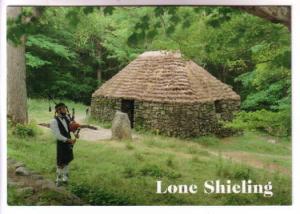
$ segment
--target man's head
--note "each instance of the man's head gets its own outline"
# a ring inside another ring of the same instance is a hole
[[[67,108],[65,104],[63,103],[59,103],[55,105],[55,109],[57,113],[64,116],[64,114],[65,116],[67,112]]]

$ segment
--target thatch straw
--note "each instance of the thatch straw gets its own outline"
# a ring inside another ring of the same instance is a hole
[[[195,63],[191,61],[184,60],[179,52],[151,51],[142,54],[109,80],[102,85],[99,89],[94,92],[92,96],[95,97],[99,96],[138,100],[143,101],[181,103],[190,103],[211,101],[228,99],[233,100],[239,100],[240,96],[233,91],[231,87],[221,82],[204,69]]]

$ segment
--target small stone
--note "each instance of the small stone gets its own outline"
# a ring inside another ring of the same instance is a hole
[[[30,175],[30,174],[25,167],[21,166],[22,167],[18,167],[15,171],[15,174],[21,176],[26,176]]]

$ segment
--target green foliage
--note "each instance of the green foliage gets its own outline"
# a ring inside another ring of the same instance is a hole
[[[112,15],[112,14],[115,9],[114,7],[108,6],[109,7],[105,7],[103,10],[104,14],[107,15]]]
[[[40,57],[34,56],[29,52],[28,51],[25,55],[26,59],[26,65],[34,69],[35,68],[39,68],[45,65],[50,65],[51,63],[51,62],[38,58]]]
[[[7,38],[15,45],[19,45],[23,44],[24,38],[26,35],[34,31],[34,21],[30,22],[26,22],[25,20],[30,19],[32,16],[32,8],[30,7],[25,7],[21,9],[20,14],[16,17],[12,17],[7,19],[7,27],[8,25],[7,34]]]
[[[129,150],[134,150],[134,145],[133,147],[132,143],[128,142],[127,144],[126,142],[126,148]]]
[[[264,131],[270,134],[270,135],[281,136],[289,136],[291,133],[291,113],[290,109],[281,110],[277,112],[267,111],[269,110],[261,109],[263,110],[259,110],[252,112],[248,112],[242,111],[238,113],[233,121],[227,124],[228,127],[239,128],[245,129],[248,130],[257,130]]]
[[[103,188],[98,188],[96,189],[92,187],[85,184],[72,184],[71,189],[72,193],[76,194],[78,196],[86,201],[91,205],[125,205],[131,204],[133,203],[129,201],[129,199],[124,196],[116,195],[109,191]]]
[[[232,86],[235,91],[242,96],[241,108],[252,116],[252,112],[256,112],[264,109],[273,115],[284,115],[289,122],[291,99],[291,35],[287,28],[280,24],[274,24],[268,21],[239,10],[228,7],[194,7],[161,6],[157,7],[54,7],[34,8],[43,11],[39,17],[27,23],[23,21],[33,14],[32,8],[23,8],[22,13],[14,20],[8,20],[8,38],[17,44],[23,35],[27,35],[26,54],[28,93],[30,97],[44,97],[47,92],[60,99],[68,99],[89,104],[91,99],[91,94],[103,83],[124,67],[140,53],[150,50],[180,50],[186,59],[191,59],[206,69],[220,80]],[[264,120],[264,127],[272,127],[271,120]],[[102,79],[97,81],[97,71],[101,72]],[[275,125],[284,127],[284,123]],[[269,128],[258,128],[265,130]]]
[[[13,134],[19,137],[23,137],[21,138],[28,137],[32,137],[36,136],[37,132],[37,129],[36,124],[32,123],[31,123],[27,125],[19,124],[18,122],[15,127],[13,131]]]
[[[8,190],[7,195],[8,193],[8,205],[24,205],[24,195],[20,193],[18,193],[17,189],[14,187],[9,187]]]
[[[38,35],[28,36],[26,44],[27,47],[31,47],[34,46],[34,47],[44,51],[48,53],[46,54],[52,53],[56,55],[65,59],[70,60],[74,59],[75,55],[75,53],[74,52],[70,52],[66,46],[59,44],[55,40],[43,35],[37,34]]]

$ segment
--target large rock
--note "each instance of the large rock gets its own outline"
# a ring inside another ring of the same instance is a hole
[[[112,122],[112,139],[123,140],[130,140],[132,139],[132,135],[131,130],[130,121],[127,114],[119,111],[116,111],[114,118]]]
[[[30,173],[25,167],[21,166],[22,167],[18,167],[15,171],[15,174],[21,176],[26,176],[30,175]]]
[[[16,162],[14,165],[15,169],[19,168],[20,167],[25,167],[25,164],[21,162]]]

